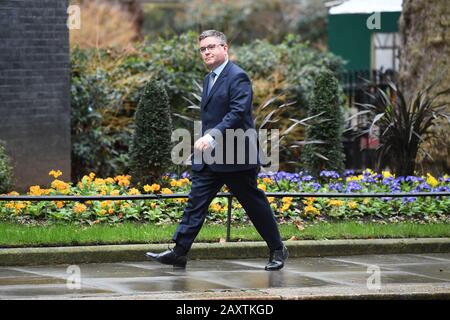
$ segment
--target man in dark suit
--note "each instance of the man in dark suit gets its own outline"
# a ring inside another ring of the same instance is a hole
[[[201,105],[202,137],[195,142],[192,166],[192,187],[182,220],[173,237],[175,247],[159,254],[150,252],[146,253],[147,257],[154,259],[164,264],[185,267],[187,262],[187,254],[203,224],[210,204],[216,194],[225,184],[239,201],[257,230],[267,244],[270,250],[269,261],[265,268],[267,270],[280,270],[288,256],[288,251],[282,242],[273,212],[263,191],[257,188],[257,177],[261,164],[258,153],[255,128],[252,116],[252,99],[253,95],[251,82],[248,76],[239,66],[228,60],[228,47],[225,35],[219,31],[207,30],[199,36],[200,51],[203,61],[211,72],[204,78]]]

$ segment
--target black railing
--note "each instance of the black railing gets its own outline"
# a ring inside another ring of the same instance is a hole
[[[183,194],[176,193],[172,194],[153,194],[137,195],[115,196],[80,196],[76,195],[72,196],[63,195],[45,196],[34,196],[24,195],[14,196],[6,195],[0,196],[0,201],[72,201],[81,202],[90,201],[123,200],[156,200],[178,198],[188,198],[189,194]],[[450,192],[419,192],[413,193],[409,192],[387,193],[320,193],[306,192],[302,193],[290,192],[267,192],[265,196],[279,198],[283,197],[302,198],[314,197],[331,198],[390,198],[413,197],[443,197],[450,196]],[[231,239],[231,226],[232,204],[232,200],[234,196],[232,193],[217,193],[215,197],[228,198],[227,223],[227,231],[226,240],[228,243]]]

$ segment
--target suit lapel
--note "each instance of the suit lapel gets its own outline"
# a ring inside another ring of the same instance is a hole
[[[202,109],[204,105],[207,97],[206,96],[208,81],[207,82],[208,76],[209,75],[206,75],[203,81],[203,88],[201,102],[201,107]]]
[[[209,101],[213,95],[222,84],[226,78],[227,76],[228,71],[231,66],[231,61],[229,61],[226,65],[225,67],[220,74],[218,78],[214,84],[209,95],[207,97],[206,94],[208,83],[207,79],[209,79],[208,75],[205,77],[204,82],[202,99],[201,103],[201,107],[206,109],[206,106]]]

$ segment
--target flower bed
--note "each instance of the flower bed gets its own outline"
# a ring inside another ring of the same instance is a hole
[[[311,221],[348,220],[395,222],[409,220],[424,222],[450,222],[450,197],[441,197],[430,197],[386,198],[341,198],[337,199],[313,197],[303,199],[290,197],[267,197],[280,223],[302,220]],[[99,223],[117,223],[127,221],[162,223],[175,223],[179,221],[188,200],[184,199],[126,200],[88,201],[83,203],[70,201],[44,201],[40,202],[20,201],[0,201],[0,218],[24,223],[32,221],[43,221],[48,222],[61,221],[94,224]],[[279,172],[275,174],[260,174],[258,178],[258,187],[266,192],[307,192],[320,193],[329,192],[350,193],[357,192],[361,193],[434,192],[450,191],[450,177],[446,175],[436,178],[429,174],[421,176],[396,177],[389,172],[376,173],[367,169],[359,176],[348,170],[342,177],[332,171],[323,171],[317,181],[310,176],[299,173]],[[180,178],[173,175],[164,176],[161,184],[144,185],[141,190],[132,186],[130,176],[126,175],[104,178],[97,178],[94,173],[85,176],[76,185],[58,179],[62,172],[53,170],[48,174],[54,178],[49,187],[31,186],[28,195],[77,195],[81,196],[98,195],[124,195],[190,193],[191,183],[188,173],[183,173]],[[215,198],[209,208],[208,221],[222,223],[226,220],[228,205],[227,198]],[[241,205],[234,199],[232,212],[233,222],[247,222],[247,217]],[[20,195],[13,191],[7,195]],[[222,191],[228,191],[225,185]]]

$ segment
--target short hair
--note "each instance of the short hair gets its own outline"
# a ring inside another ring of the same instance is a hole
[[[219,39],[225,44],[227,44],[227,39],[224,33],[214,30],[206,30],[201,33],[198,39],[200,41],[208,37],[215,37]]]

